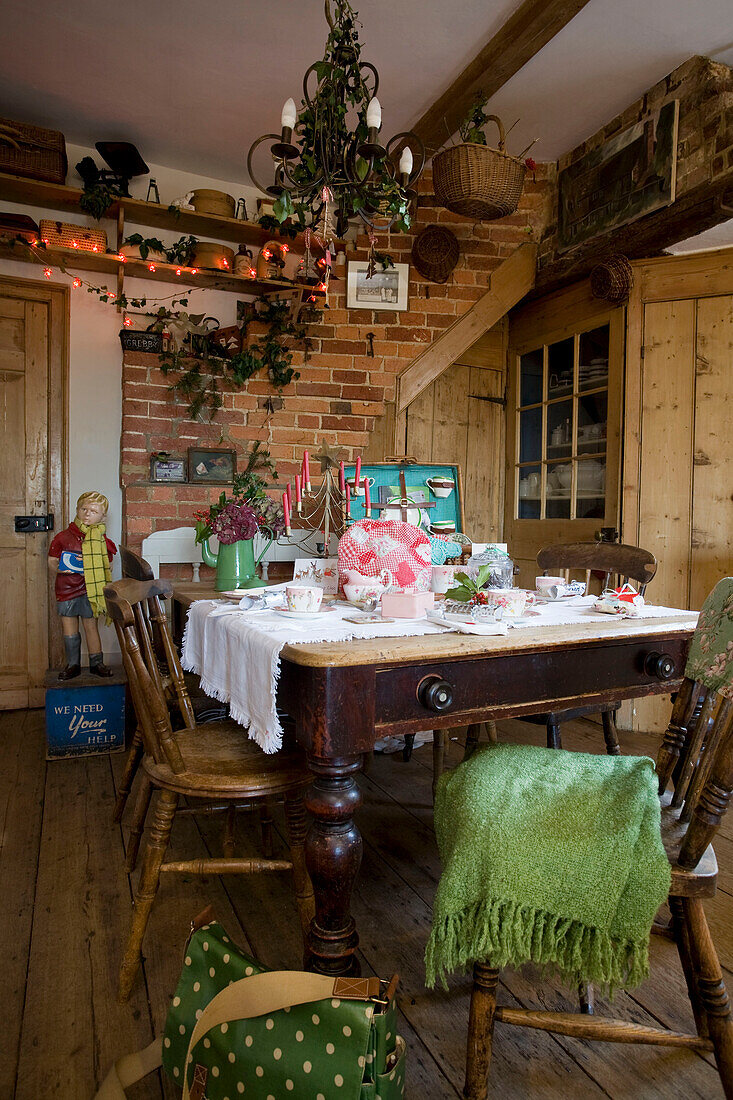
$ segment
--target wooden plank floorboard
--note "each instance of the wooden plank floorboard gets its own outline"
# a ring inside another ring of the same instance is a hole
[[[210,902],[235,941],[270,966],[300,968],[302,947],[289,874],[211,877],[165,875],[143,944],[144,964],[128,1006],[116,1005],[117,968],[130,925],[131,883],[122,866],[127,829],[110,824],[115,782],[125,761],[122,756],[49,763],[44,787],[43,721],[38,711],[14,719],[0,714],[0,744],[6,746],[0,778],[0,809],[6,828],[0,855],[0,887],[10,891],[20,925],[11,1004],[24,1005],[16,1099],[89,1097],[115,1056],[140,1047],[160,1032],[178,978],[190,918]],[[461,1095],[470,981],[464,976],[451,979],[448,991],[424,989],[423,949],[429,932],[431,904],[440,871],[432,824],[432,754],[429,747],[417,750],[408,765],[398,756],[376,757],[360,782],[365,800],[357,819],[364,837],[364,859],[352,906],[361,934],[360,957],[364,973],[400,971],[400,1028],[408,1044],[408,1100],[454,1100]],[[498,1025],[490,1093],[505,1098],[607,1097],[611,1100],[666,1100],[673,1090],[697,1100],[715,1100],[723,1094],[715,1070],[699,1055],[671,1050],[589,1043]],[[691,1017],[673,943],[656,937],[652,941],[652,978],[633,994],[620,993],[608,1010],[613,1015],[689,1028]],[[733,815],[720,832],[721,890],[706,907],[725,967],[733,965],[731,875],[725,858],[733,853]],[[557,983],[537,980],[528,967],[520,974],[506,972],[500,990],[500,1003],[551,1008],[575,1008],[572,996]],[[194,857],[220,851],[221,818],[185,818],[175,821],[169,857]],[[566,748],[602,752],[601,729],[589,722],[574,722],[564,728]],[[129,1091],[130,1100],[179,1100],[179,1090],[157,1074]],[[501,723],[502,738],[543,744],[544,728],[521,722]],[[259,849],[257,823],[242,814],[238,828],[241,851]],[[655,755],[656,739],[621,732],[622,750]],[[13,1096],[14,1065],[0,1065],[0,1096]],[[285,852],[282,813],[276,813],[275,850]],[[463,743],[454,740],[447,751],[450,767],[462,759]]]
[[[298,968],[302,966],[302,942],[290,876],[286,874],[261,874],[250,876],[229,876],[222,880],[252,944],[255,956],[271,967]],[[399,1027],[410,1051],[407,1067],[407,1087],[409,1096],[451,1100],[460,1095],[447,1079],[424,1041],[403,1015]],[[238,830],[238,848],[245,856],[260,853],[258,830],[243,815]],[[217,850],[219,835],[211,819],[200,818],[199,826],[212,852]],[[287,858],[287,848],[284,838],[284,824],[281,812],[276,812],[275,855]],[[375,963],[360,952],[362,973],[376,974]],[[383,967],[378,973],[383,977],[391,976]],[[401,1006],[403,999],[401,995],[397,1001]]]
[[[0,713],[0,744],[2,748],[2,764],[0,770],[0,897],[5,899],[8,926],[11,932],[6,943],[4,977],[5,1003],[4,1007],[5,1029],[0,1060],[0,1097],[13,1096],[18,1062],[21,1025],[26,995],[28,966],[33,919],[42,818],[45,777],[45,742],[42,711],[14,711]]]
[[[16,1100],[92,1097],[112,1061],[122,1053],[141,1048],[153,1038],[145,991],[138,989],[127,1007],[118,1005],[115,998],[116,972],[129,910],[129,886],[122,868],[122,845],[119,829],[110,824],[113,793],[109,756],[52,761],[48,766],[26,1001],[21,1034]],[[135,1100],[159,1100],[161,1094],[158,1080],[151,1078],[137,1089]]]
[[[432,830],[430,800],[431,769],[415,763],[431,759],[430,749],[417,750],[410,764],[405,765],[398,754],[375,758],[369,774],[361,779],[362,786],[381,786],[381,794],[373,795],[378,810],[373,827],[380,857],[406,877],[426,901],[431,899],[438,870],[437,850],[429,838]],[[697,1055],[678,1051],[663,1051],[640,1047],[633,1048],[633,1078],[629,1078],[629,1050],[614,1044],[583,1044],[558,1036],[555,1040],[607,1090],[613,1081],[613,1096],[666,1097],[671,1069],[683,1090],[696,1097],[716,1097],[722,1095],[716,1072]],[[692,1018],[674,944],[653,938],[653,973],[662,993],[663,1009],[671,998],[675,1004],[675,1012],[657,1016],[645,995],[647,983],[633,996],[619,992],[612,1005],[598,997],[598,1011],[642,1023],[692,1028]],[[524,1007],[571,1011],[578,1007],[560,984],[545,980],[541,985],[523,973],[507,972],[503,983]],[[495,1053],[506,1035],[516,1033],[514,1028],[500,1028]],[[453,760],[462,755],[461,745],[453,744],[449,752]],[[368,836],[364,810],[358,820]],[[532,740],[538,727],[531,728],[526,738]],[[408,813],[410,818],[400,826],[399,817]],[[380,836],[380,822],[386,822],[386,833]],[[670,984],[678,995],[670,998]],[[660,974],[663,959],[667,964]]]
[[[151,914],[142,947],[143,967],[133,990],[131,1005],[137,995],[145,994],[148,1000],[154,1035],[162,1035],[167,1013],[182,969],[185,943],[189,933],[190,921],[208,905],[213,905],[217,917],[235,940],[247,950],[251,950],[251,946],[218,876],[168,874],[163,877]],[[205,857],[207,851],[195,822],[190,816],[178,817],[174,822],[167,860]],[[129,930],[131,915],[131,897],[128,893],[123,916],[123,937],[115,947],[115,965],[114,988],[117,980],[116,971]],[[180,1090],[161,1072],[164,1100],[180,1100]],[[125,758],[119,756],[112,759],[115,780],[119,779]],[[145,844],[143,837],[137,871],[132,875],[132,888],[136,885]],[[131,799],[122,827],[126,849]],[[111,816],[111,802],[107,812],[107,821]],[[153,803],[147,819],[152,821]],[[124,1053],[126,1048],[120,1047],[117,1053]]]

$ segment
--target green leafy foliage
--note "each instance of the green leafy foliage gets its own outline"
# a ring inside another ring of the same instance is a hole
[[[480,591],[488,580],[491,572],[491,566],[487,564],[481,567],[474,582],[465,572],[455,572],[454,579],[461,583],[457,586],[446,591],[446,598],[462,602],[468,602],[476,599]]]
[[[205,511],[194,513],[196,521],[196,532],[195,541],[199,543],[211,536],[213,523],[221,512],[230,504],[247,504],[254,508],[260,527],[268,527],[275,530],[282,530],[284,526],[284,517],[281,505],[267,496],[266,491],[271,481],[278,481],[278,473],[270,451],[256,440],[247,453],[247,462],[244,470],[234,476],[231,497],[223,490],[218,500]]]
[[[482,93],[478,92],[475,97],[470,111],[458,128],[462,142],[483,145],[487,145],[487,139],[483,129],[490,117],[484,110],[487,102]]]

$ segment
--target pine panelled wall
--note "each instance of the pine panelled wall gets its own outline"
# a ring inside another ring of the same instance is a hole
[[[181,455],[190,445],[234,446],[241,456],[255,439],[268,441],[282,478],[297,471],[304,447],[313,454],[324,440],[349,460],[367,447],[376,419],[383,414],[385,403],[394,399],[395,379],[426,346],[436,339],[486,292],[493,269],[530,237],[537,239],[546,223],[550,188],[541,169],[534,181],[530,175],[517,213],[496,223],[475,225],[434,205],[430,172],[423,176],[413,234],[379,234],[377,248],[390,254],[396,262],[409,263],[415,234],[430,223],[447,223],[459,239],[462,256],[446,285],[430,284],[410,268],[409,309],[406,313],[345,309],[345,268],[337,268],[329,293],[330,308],[318,325],[307,326],[311,346],[307,363],[302,350],[295,349],[293,364],[302,376],[283,392],[283,405],[268,417],[265,405],[274,390],[264,378],[254,377],[238,392],[224,392],[224,405],[212,425],[189,420],[183,403],[175,401],[155,355],[124,352],[121,461],[124,539],[136,548],[150,531],[192,524],[192,512],[220,494],[221,487],[189,485],[159,485],[149,483],[150,452],[162,450]],[[368,240],[361,236],[349,259],[367,259]],[[465,442],[458,454],[446,453],[441,460],[464,462]],[[368,355],[367,333],[374,333],[374,357]]]

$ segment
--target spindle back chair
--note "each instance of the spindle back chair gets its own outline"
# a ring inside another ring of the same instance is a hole
[[[537,565],[546,574],[559,571],[569,582],[572,573],[585,570],[586,591],[589,591],[592,573],[601,571],[604,575],[602,589],[610,588],[613,578],[623,583],[635,581],[641,596],[655,575],[657,568],[656,558],[648,551],[632,545],[605,542],[558,544],[544,547],[537,554]],[[613,704],[584,707],[537,716],[539,721],[544,719],[546,726],[547,747],[562,748],[560,726],[562,722],[595,714],[601,715],[606,750],[609,755],[619,755],[620,749],[615,719],[619,704]]]
[[[726,1098],[733,1098],[733,1021],[722,971],[703,908],[703,899],[715,895],[719,866],[711,843],[727,810],[733,788],[733,578],[726,578],[717,585],[704,604],[692,643],[683,681],[656,762],[660,798],[662,839],[671,865],[671,886],[668,900],[672,916],[671,928],[678,951],[696,1025],[696,1034],[681,1033],[599,1016],[496,1007],[496,993],[499,971],[487,960],[474,963],[464,1096],[468,1100],[485,1100],[495,1021],[587,1039],[690,1047],[714,1052]]]
[[[150,624],[158,624],[167,659],[181,668],[160,601],[172,593],[169,582],[123,580],[104,588],[108,609],[116,629],[129,684],[140,725],[143,746],[142,773],[149,791],[158,790],[155,813],[136,892],[130,936],[120,970],[119,999],[127,1000],[140,964],[140,949],[161,873],[213,874],[292,870],[301,925],[304,932],[314,913],[312,887],[305,868],[304,845],[306,815],[301,794],[310,781],[303,752],[289,740],[279,753],[267,755],[250,740],[245,729],[230,719],[174,729],[153,648]],[[276,798],[284,799],[290,859],[236,858],[225,846],[224,857],[163,862],[180,797],[215,802],[228,812],[239,805]]]

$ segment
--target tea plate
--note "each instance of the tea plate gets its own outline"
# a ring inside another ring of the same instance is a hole
[[[336,608],[328,606],[322,607],[316,611],[297,611],[284,608],[274,608],[275,613],[291,619],[302,619],[307,620],[317,618],[330,613],[334,612]]]

